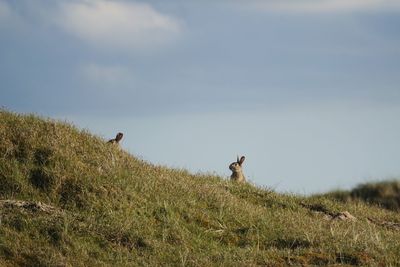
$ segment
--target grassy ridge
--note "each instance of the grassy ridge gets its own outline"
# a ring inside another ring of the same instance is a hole
[[[306,198],[301,196],[278,194],[266,188],[259,188],[250,184],[240,185],[212,175],[193,175],[184,170],[176,170],[153,165],[136,158],[86,131],[82,131],[68,124],[45,119],[30,115],[20,115],[0,110],[0,266],[158,266],[162,265],[179,266],[246,266],[325,265],[330,264],[400,266],[400,242],[400,230],[371,222],[367,218],[372,218],[376,221],[400,223],[400,214],[359,202],[344,203],[324,196]],[[327,215],[311,207],[315,207],[333,213],[348,211],[356,217],[357,221],[344,221],[327,219]],[[25,205],[11,204],[5,200],[19,201]]]
[[[392,180],[394,181],[382,181],[374,183],[367,183],[358,185],[357,187],[349,191],[335,191],[324,195],[344,202],[359,201],[363,201],[367,203],[379,206],[387,209],[396,211],[400,211],[400,181]]]

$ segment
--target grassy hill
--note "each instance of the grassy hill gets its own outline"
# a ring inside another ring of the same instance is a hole
[[[326,196],[306,197],[276,193],[267,188],[261,188],[248,184],[237,184],[220,177],[208,175],[193,175],[186,171],[157,166],[141,160],[98,137],[68,124],[30,115],[20,115],[0,110],[0,266],[223,266],[256,266],[321,265],[341,264],[345,265],[400,266],[400,214],[358,201],[346,203]],[[341,219],[344,211],[349,211],[356,219]]]

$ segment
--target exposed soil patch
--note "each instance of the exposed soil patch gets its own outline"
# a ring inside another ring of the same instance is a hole
[[[58,209],[52,206],[40,202],[22,201],[18,200],[0,200],[0,208],[17,208],[32,212],[40,212],[53,213],[58,211]]]
[[[374,224],[384,227],[394,230],[400,231],[400,223],[391,222],[387,221],[380,221],[376,219],[371,218],[367,218],[368,221]]]
[[[347,211],[341,212],[334,212],[330,211],[324,206],[320,204],[307,204],[301,203],[300,205],[305,208],[309,209],[310,211],[324,214],[326,220],[332,220],[352,221],[358,220],[354,216]]]

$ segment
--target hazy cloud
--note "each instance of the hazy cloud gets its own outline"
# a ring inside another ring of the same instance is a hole
[[[127,67],[114,65],[104,65],[91,63],[83,65],[80,69],[80,73],[84,80],[89,83],[97,86],[97,88],[117,90],[126,89],[126,87],[132,86],[134,83],[134,78],[133,71]]]
[[[0,1],[0,29],[3,28],[11,28],[15,30],[16,29],[20,26],[22,21],[18,13],[15,12],[9,2],[1,0]]]
[[[61,13],[57,20],[59,25],[75,36],[97,47],[112,49],[125,49],[140,48],[156,46],[170,42],[178,37],[182,30],[182,22],[171,16],[160,13],[148,4],[134,2],[95,0],[82,0],[80,1],[66,2],[61,5]]]
[[[394,0],[294,0],[272,0],[260,1],[256,0],[256,1],[251,2],[250,6],[252,9],[256,9],[260,11],[277,11],[299,13],[315,13],[338,12],[356,11],[365,10],[379,9],[400,8],[400,1]]]
[[[11,11],[10,8],[6,2],[0,0],[0,20],[6,19],[7,18],[11,15]]]

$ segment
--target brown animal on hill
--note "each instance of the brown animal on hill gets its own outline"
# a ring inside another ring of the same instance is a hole
[[[242,170],[242,165],[245,159],[245,158],[243,155],[241,158],[237,157],[237,161],[232,163],[229,165],[229,169],[232,171],[231,180],[238,182],[246,182],[246,180]]]
[[[120,141],[123,137],[123,133],[119,132],[114,139],[111,139],[107,142],[110,143],[115,144],[119,144]]]

